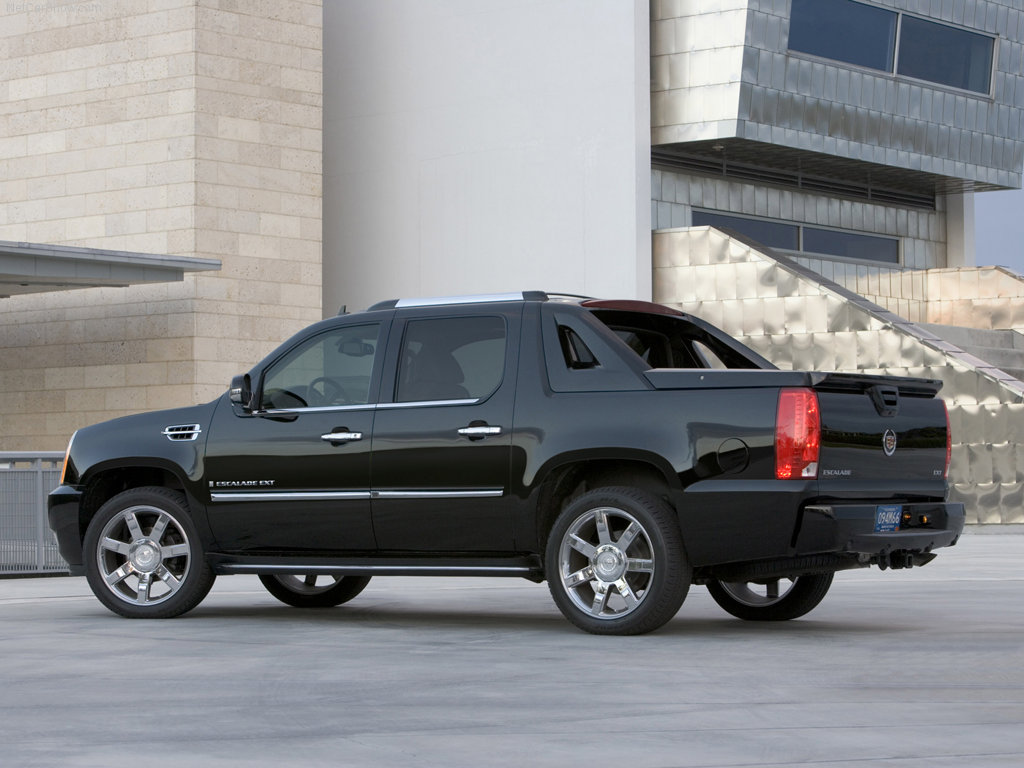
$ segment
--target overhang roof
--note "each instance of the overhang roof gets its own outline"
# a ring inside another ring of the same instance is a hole
[[[12,295],[93,287],[123,287],[134,284],[182,281],[185,272],[220,270],[220,260],[164,255],[159,255],[68,246],[5,241],[0,241],[0,297],[8,297]]]

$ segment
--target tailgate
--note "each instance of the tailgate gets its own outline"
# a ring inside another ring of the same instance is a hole
[[[945,405],[937,396],[942,383],[934,380],[848,374],[829,374],[816,381],[814,388],[818,395],[821,423],[821,446],[818,475],[820,495],[839,498],[870,497],[881,499],[944,498],[946,491],[947,441],[948,423]]]

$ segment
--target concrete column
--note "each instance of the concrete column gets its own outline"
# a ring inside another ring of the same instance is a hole
[[[462,0],[350,0],[325,3],[324,312],[332,315],[341,304],[355,310],[389,297],[536,289],[639,298],[650,297],[650,183],[648,2],[613,0],[509,0],[499,3],[467,3]]]
[[[975,236],[974,193],[949,194],[946,199],[947,203],[946,221],[947,233],[947,267],[976,267]]]

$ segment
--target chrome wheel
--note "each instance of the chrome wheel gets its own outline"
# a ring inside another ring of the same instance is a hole
[[[559,552],[559,577],[567,595],[576,607],[590,616],[602,620],[616,619],[636,611],[648,595],[656,565],[650,538],[638,520],[625,510],[604,506],[587,510],[572,523],[564,534]]]
[[[597,634],[636,635],[656,630],[670,620],[678,611],[688,591],[692,572],[687,561],[676,514],[664,499],[645,489],[625,486],[597,487],[578,496],[561,511],[549,531],[545,553],[545,572],[552,598],[564,616],[582,630]]]
[[[786,598],[795,586],[797,578],[781,578],[757,582],[719,582],[722,589],[740,604],[752,607],[763,607],[772,605]]]
[[[119,600],[131,605],[140,606],[157,605],[173,597],[182,587],[192,566],[193,552],[183,524],[166,511],[155,506],[141,504],[123,509],[110,518],[99,533],[95,554],[100,578],[110,592]]]
[[[323,594],[330,591],[342,580],[341,576],[309,574],[305,575],[276,575],[272,577],[284,588],[297,595],[311,596]]]
[[[804,615],[817,606],[826,595],[833,580],[833,573],[803,575],[746,582],[708,581],[707,587],[713,599],[726,611],[736,617],[750,621],[778,621],[794,619]]]
[[[347,602],[362,592],[370,580],[370,576],[361,576],[325,574],[263,574],[258,577],[268,592],[281,601],[291,606],[303,608],[321,608],[332,607]]]

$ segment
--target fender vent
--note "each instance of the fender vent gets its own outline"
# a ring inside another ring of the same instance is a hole
[[[171,441],[195,441],[201,432],[201,426],[198,424],[190,424],[186,425],[167,426],[162,433]]]

